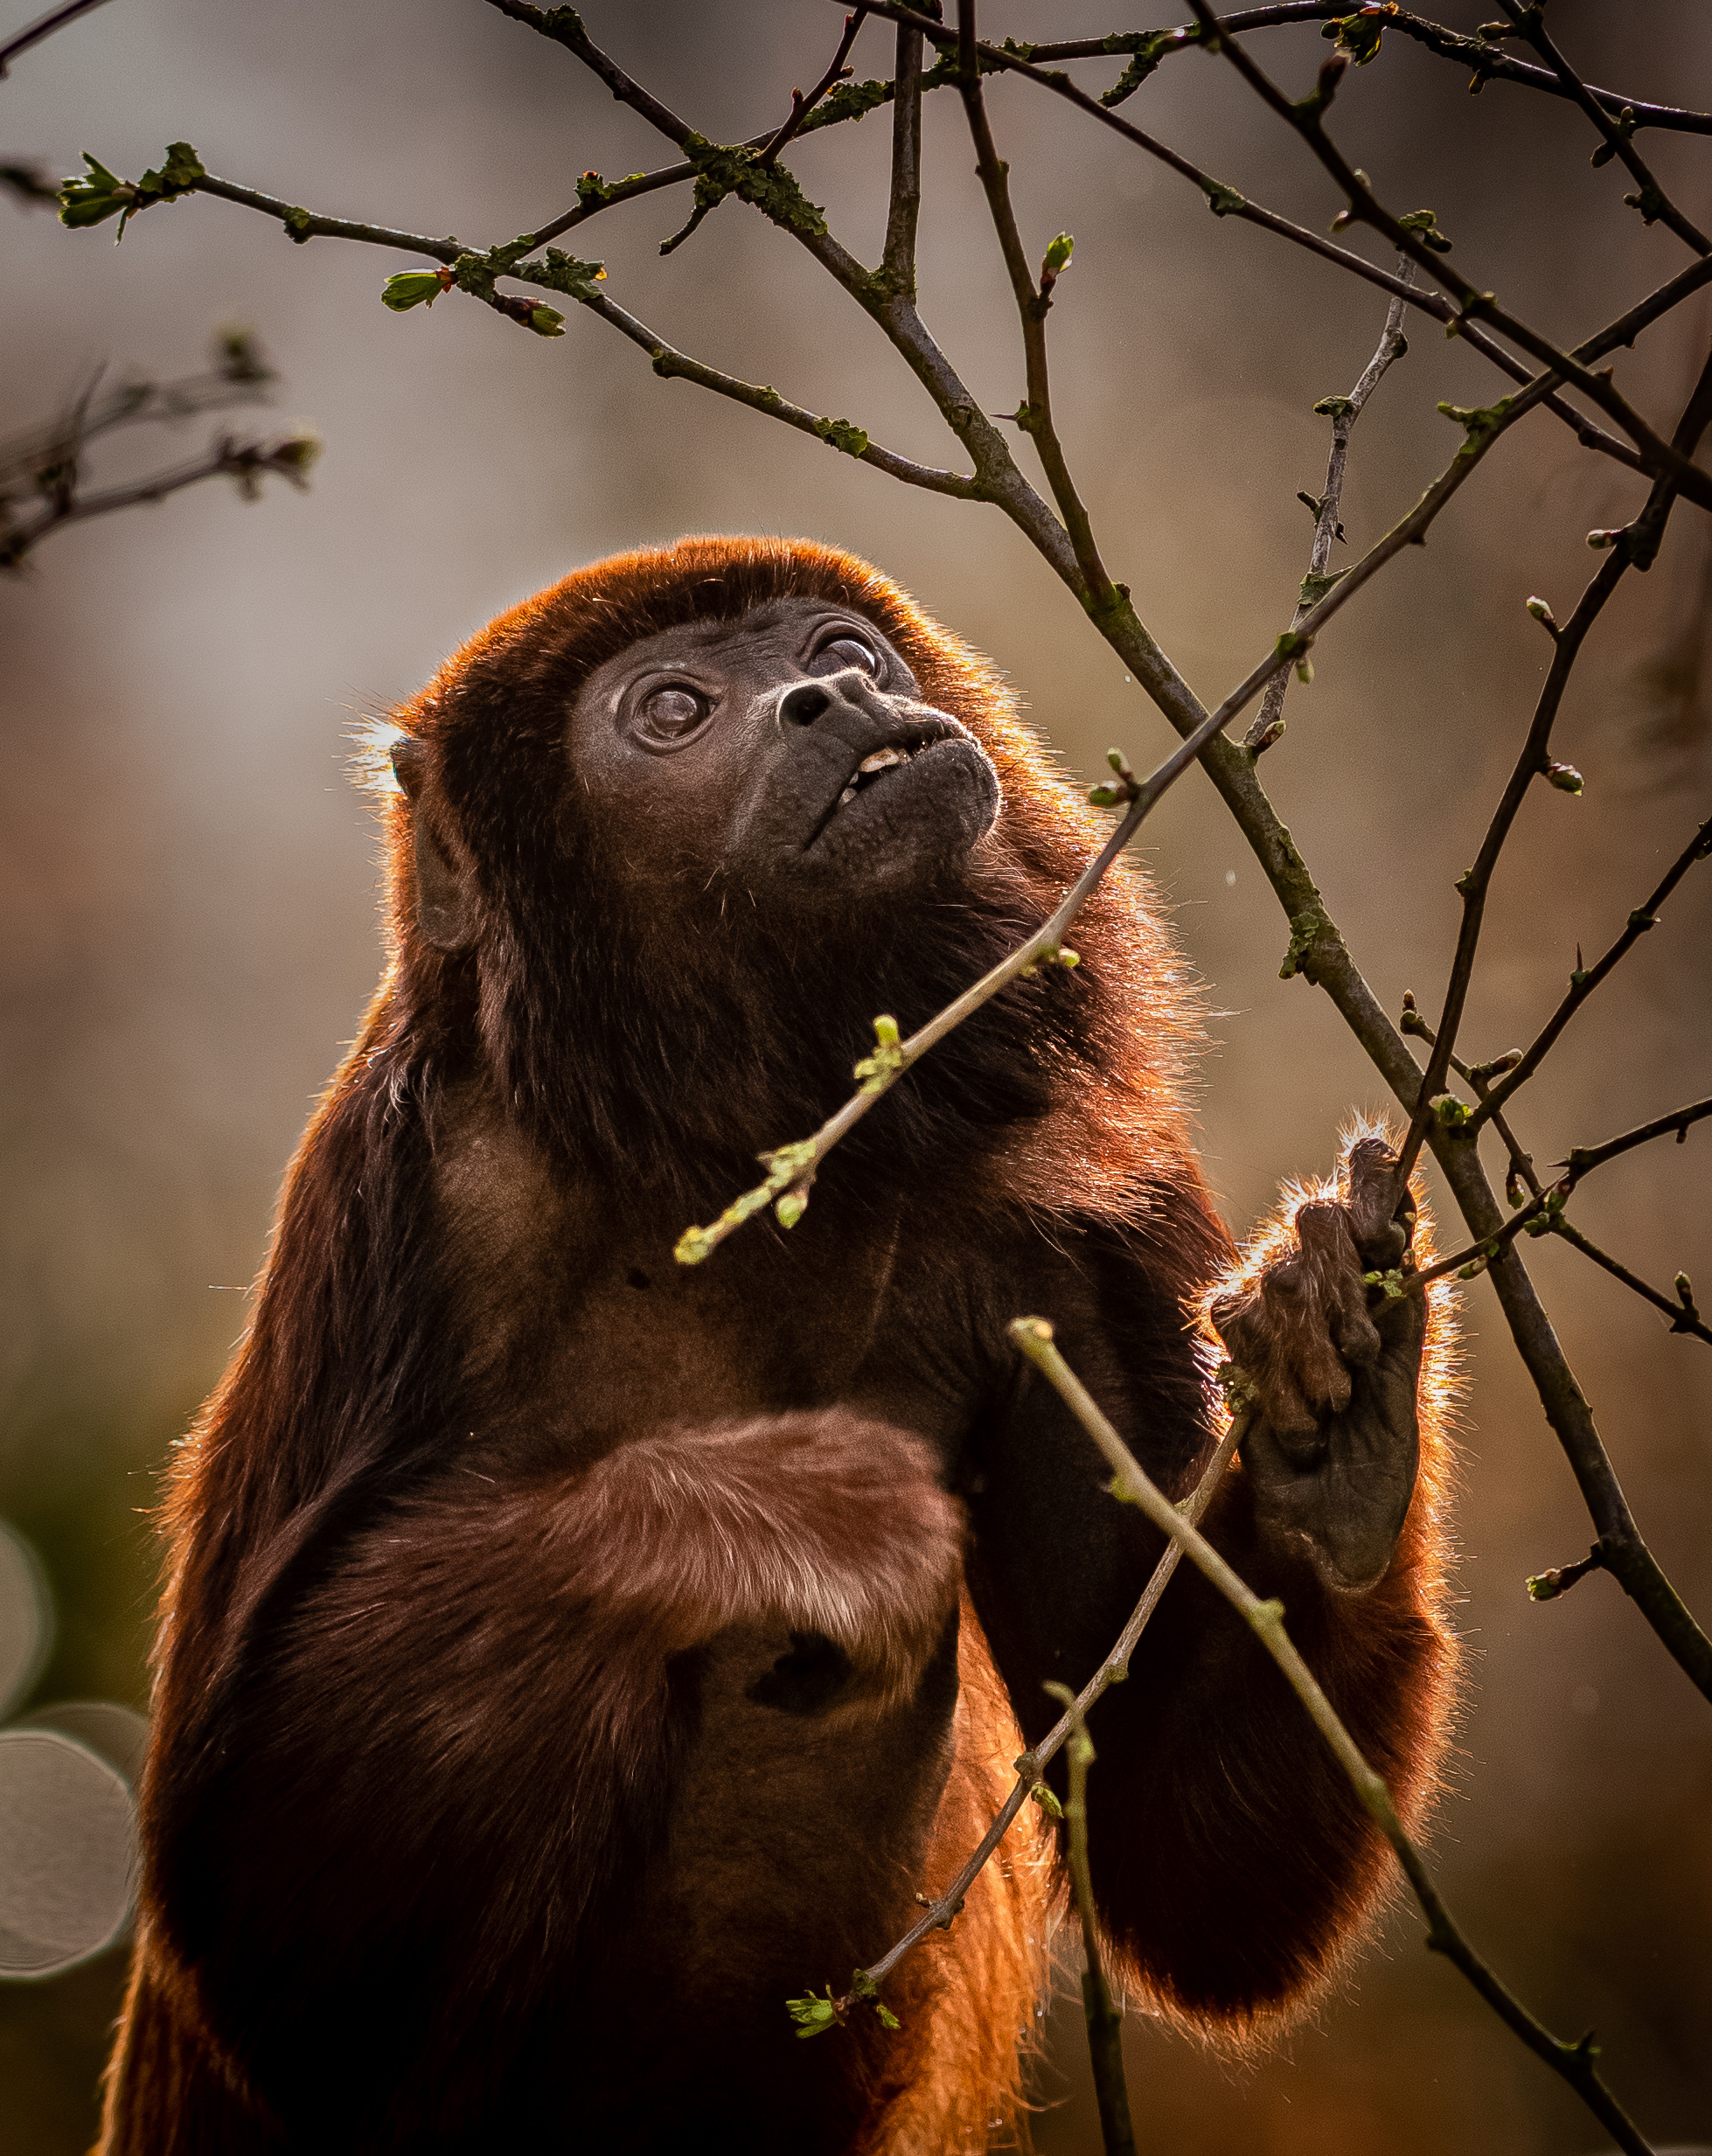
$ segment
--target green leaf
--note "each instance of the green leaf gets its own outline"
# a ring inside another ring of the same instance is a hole
[[[1377,15],[1353,14],[1324,24],[1321,32],[1323,38],[1335,39],[1337,49],[1348,53],[1355,65],[1364,66],[1376,57],[1380,50],[1384,23]]]
[[[88,172],[68,177],[60,184],[60,222],[73,229],[92,226],[127,208],[136,199],[136,187],[110,171],[87,151],[82,153]]]
[[[398,272],[388,278],[380,295],[384,305],[395,311],[405,312],[424,303],[431,306],[447,288],[441,272]]]
[[[811,1994],[786,2000],[787,2012],[798,2025],[797,2032],[799,2039],[812,2038],[842,2025],[842,2017],[827,1985],[825,1998]]]
[[[1074,237],[1067,233],[1061,232],[1047,247],[1045,257],[1045,268],[1055,275],[1062,272],[1070,263],[1075,245]]]

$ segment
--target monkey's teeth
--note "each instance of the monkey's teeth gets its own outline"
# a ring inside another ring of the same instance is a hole
[[[884,748],[873,753],[858,766],[859,775],[873,774],[908,761],[908,754],[894,748]]]
[[[853,783],[846,787],[839,798],[839,805],[845,805],[855,797],[857,791],[856,786]]]

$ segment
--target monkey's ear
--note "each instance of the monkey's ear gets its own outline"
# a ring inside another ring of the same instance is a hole
[[[477,918],[468,880],[434,835],[420,800],[427,778],[428,754],[425,743],[407,737],[395,744],[390,755],[394,773],[410,804],[417,920],[421,934],[431,946],[448,954],[468,949],[476,940]]]

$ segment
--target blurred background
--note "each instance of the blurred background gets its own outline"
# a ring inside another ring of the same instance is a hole
[[[279,228],[208,198],[151,210],[118,250],[1,201],[0,432],[53,417],[102,365],[160,377],[199,365],[218,325],[253,327],[283,378],[276,419],[310,415],[328,444],[308,494],[271,483],[258,505],[221,483],[53,537],[0,588],[0,1510],[45,1567],[59,1612],[52,1657],[18,1709],[65,1699],[145,1705],[155,1561],[148,1513],[166,1456],[244,1325],[282,1163],[350,1036],[379,966],[375,845],[367,808],[349,782],[350,734],[495,612],[583,560],[687,529],[806,532],[881,564],[1006,670],[1069,769],[1085,774],[1118,741],[1138,764],[1170,745],[1164,725],[998,511],[913,491],[680,382],[570,309],[547,343],[456,296],[400,318],[378,303],[403,258]],[[1500,1971],[1560,2033],[1597,2027],[1612,2083],[1661,2144],[1712,2141],[1712,1716],[1619,1593],[1596,1574],[1571,1596],[1529,1604],[1524,1578],[1584,1554],[1591,1531],[1488,1288],[1474,1283],[1464,1467],[1465,1710],[1433,1855],[1451,1907]],[[1199,191],[1027,85],[990,90],[1031,248],[1076,235],[1053,320],[1059,412],[1114,574],[1197,690],[1210,702],[1267,648],[1289,617],[1326,462],[1315,399],[1347,390],[1367,362],[1383,297],[1251,228],[1209,216]],[[184,138],[212,171],[317,208],[482,244],[539,224],[595,168],[610,177],[666,161],[659,143],[568,57],[473,0],[118,0],[25,55],[0,87],[0,152],[56,173],[89,150],[133,177]],[[1471,859],[1548,655],[1531,593],[1563,616],[1595,566],[1583,542],[1634,512],[1639,483],[1539,415],[1512,433],[1418,549],[1339,619],[1263,773],[1361,963],[1394,1015],[1407,988],[1436,1013]],[[1556,750],[1586,774],[1585,796],[1535,789],[1496,885],[1464,1052],[1486,1057],[1529,1037],[1560,994],[1578,945],[1602,950],[1712,805],[1708,520],[1680,508],[1662,559],[1630,580],[1595,633],[1558,729]],[[1287,2042],[1234,2064],[1132,2020],[1129,2071],[1141,2146],[1246,2156],[1486,2150],[1578,2156],[1602,2137],[1570,2096],[1423,1949],[1401,1910],[1340,1992]],[[1624,206],[1570,106],[1492,85],[1388,36],[1380,61],[1347,79],[1337,131],[1399,208],[1431,205],[1477,281],[1566,344],[1599,326],[1688,259]],[[1211,996],[1214,1041],[1200,1109],[1209,1173],[1240,1231],[1284,1175],[1326,1168],[1339,1125],[1381,1091],[1330,1006],[1299,980],[1279,982],[1287,928],[1234,829],[1197,773],[1148,824],[1148,853]],[[571,241],[609,263],[609,290],[673,343],[936,462],[957,449],[855,309],[788,240],[729,201],[669,261],[655,243],[680,224],[679,192],[611,212]],[[1712,1358],[1566,1247],[1524,1246],[1644,1529],[1700,1616],[1712,1618]],[[1708,1090],[1710,866],[1698,871],[1578,1021],[1515,1122],[1542,1165]],[[702,129],[734,140],[776,122],[830,58],[839,17],[823,0],[591,0],[592,34]],[[51,1982],[0,1984],[0,2144],[11,2156],[73,2156],[94,2133],[96,2090],[124,1957],[111,1951]],[[990,410],[1022,390],[1010,303],[950,94],[926,119],[923,311]],[[1457,448],[1436,402],[1486,403],[1500,378],[1419,317],[1355,436],[1343,518],[1354,549],[1383,531]],[[1229,70],[1191,52],[1166,65],[1124,110],[1251,197],[1321,229],[1338,205],[1300,149]],[[1576,1200],[1585,1229],[1667,1289],[1679,1268],[1712,1289],[1707,1129],[1604,1169]],[[1553,0],[1557,37],[1592,80],[1639,95],[1712,107],[1712,23],[1700,0]],[[790,154],[851,245],[878,253],[890,123],[884,114],[814,135]],[[1618,379],[1667,431],[1712,334],[1712,303],[1696,303],[1621,356]],[[1048,2156],[1097,2147],[1077,2012],[1061,2006],[1038,2082]],[[1085,0],[992,1],[984,32],[1064,37],[1138,25]],[[1646,152],[1690,215],[1712,218],[1712,150],[1703,138],[1646,134]],[[1326,50],[1312,29],[1268,32],[1261,56],[1300,94]],[[99,473],[115,480],[161,458],[162,441],[118,445]],[[890,72],[891,31],[864,30],[859,75]],[[1472,31],[1485,0],[1448,0],[1440,12]]]

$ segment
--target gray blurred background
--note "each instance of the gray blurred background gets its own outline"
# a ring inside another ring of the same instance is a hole
[[[84,234],[0,203],[7,428],[48,417],[104,362],[159,375],[199,365],[210,330],[254,327],[328,449],[307,494],[245,505],[222,483],[50,539],[28,574],[0,586],[0,1512],[42,1553],[61,1606],[42,1697],[100,1696],[142,1705],[156,1475],[243,1325],[280,1170],[379,964],[369,812],[347,780],[352,723],[412,690],[453,643],[569,567],[685,529],[804,532],[850,546],[989,652],[1079,772],[1118,741],[1138,763],[1170,736],[1055,582],[997,512],[906,489],[680,382],[574,309],[546,343],[454,295],[431,313],[389,314],[382,281],[413,265],[326,239],[300,248],[248,212],[200,198]],[[1583,1554],[1591,1531],[1485,1283],[1471,1288],[1463,1506],[1466,1714],[1434,1847],[1451,1906],[1508,1980],[1567,2034],[1597,2027],[1612,2082],[1663,2143],[1712,2139],[1712,1717],[1608,1579],[1530,1605],[1525,1575]],[[1032,249],[1067,226],[1078,240],[1053,319],[1060,417],[1113,569],[1200,694],[1214,699],[1284,624],[1310,538],[1328,434],[1315,398],[1348,390],[1376,340],[1382,296],[1230,219],[1127,146],[1014,82],[990,93]],[[118,0],[19,60],[0,88],[0,150],[60,171],[87,146],[121,173],[187,138],[211,170],[312,206],[478,243],[538,224],[587,167],[614,176],[666,161],[656,139],[561,52],[473,0]],[[1404,990],[1436,1012],[1458,916],[1452,880],[1470,859],[1526,723],[1547,643],[1522,609],[1532,592],[1565,614],[1596,562],[1582,543],[1633,512],[1639,484],[1539,415],[1512,434],[1418,550],[1336,623],[1263,774],[1363,968],[1394,1014]],[[1490,1055],[1530,1034],[1560,993],[1578,942],[1600,950],[1712,805],[1702,599],[1707,523],[1681,508],[1660,562],[1600,624],[1559,724],[1558,750],[1587,774],[1580,800],[1537,789],[1499,880],[1464,1037]],[[1602,2138],[1575,2102],[1422,1946],[1406,1911],[1308,2026],[1260,2061],[1234,2065],[1133,2022],[1130,2076],[1142,2147],[1257,2156],[1499,2150],[1572,2156]],[[1431,205],[1477,279],[1554,336],[1573,340],[1686,259],[1661,226],[1643,230],[1570,107],[1465,77],[1393,37],[1342,93],[1343,143],[1396,207]],[[1381,1093],[1328,1004],[1276,976],[1287,931],[1220,805],[1192,773],[1148,826],[1149,852],[1214,1005],[1216,1047],[1205,1068],[1205,1157],[1240,1230],[1284,1174],[1327,1165],[1349,1109]],[[654,246],[685,213],[680,192],[611,212],[570,243],[610,263],[610,290],[668,338],[905,451],[950,462],[956,448],[864,319],[797,248],[734,200],[668,261]],[[1712,1355],[1556,1244],[1525,1246],[1660,1559],[1704,1620],[1712,1616]],[[1517,1123],[1541,1164],[1708,1090],[1708,868],[1577,1023]],[[591,0],[588,27],[700,129],[727,140],[759,130],[836,42],[839,17],[822,0]],[[0,1986],[0,2143],[12,2156],[70,2156],[93,2138],[95,2087],[122,1955],[45,1985]],[[1009,408],[1021,371],[996,252],[948,93],[927,118],[924,312],[990,409]],[[1502,386],[1425,320],[1356,433],[1344,519],[1355,548],[1414,500],[1458,441],[1436,401],[1487,402]],[[1126,108],[1234,185],[1322,229],[1337,205],[1227,66],[1194,52],[1169,63]],[[1604,1170],[1576,1199],[1576,1218],[1663,1286],[1680,1266],[1712,1289],[1704,1130]],[[1554,0],[1556,34],[1598,82],[1712,106],[1712,23],[1700,0]],[[872,258],[882,226],[889,122],[883,112],[803,143],[790,161],[836,230]],[[1668,430],[1712,328],[1696,303],[1625,355],[1618,383]],[[1096,2146],[1076,2014],[1060,2010],[1040,2085],[1050,2153]],[[1137,25],[1083,0],[999,4],[983,31],[1040,38]],[[1712,217],[1712,146],[1690,137],[1643,139],[1679,200]],[[1326,51],[1312,30],[1268,33],[1262,53],[1298,94]],[[859,74],[888,72],[891,33],[864,31]],[[160,442],[115,451],[107,476],[137,469]]]

